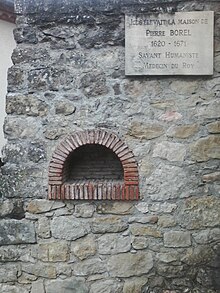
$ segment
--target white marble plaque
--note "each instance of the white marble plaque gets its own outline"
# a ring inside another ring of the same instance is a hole
[[[214,12],[210,11],[204,11],[202,12],[178,12],[174,14],[150,14],[126,15],[125,20],[125,74],[128,75],[213,75],[213,41],[214,19]]]

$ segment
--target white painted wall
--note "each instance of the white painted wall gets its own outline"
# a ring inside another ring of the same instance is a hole
[[[2,20],[0,20],[0,150],[1,150],[6,141],[5,141],[3,133],[3,126],[5,115],[5,99],[7,91],[7,71],[9,67],[11,67],[12,63],[11,58],[12,52],[15,47],[15,43],[13,35],[13,29],[15,28],[15,24],[10,23]],[[1,156],[1,151],[0,153],[0,158]]]

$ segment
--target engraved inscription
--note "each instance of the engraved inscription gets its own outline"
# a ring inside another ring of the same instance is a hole
[[[125,30],[126,28],[125,37],[126,41],[125,48],[125,67],[126,75],[208,75],[213,74],[213,37],[214,13],[210,11],[204,12],[178,12],[174,14],[146,15],[126,15]]]

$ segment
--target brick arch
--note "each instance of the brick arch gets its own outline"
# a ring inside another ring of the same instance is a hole
[[[138,168],[133,152],[129,149],[125,143],[113,133],[102,130],[86,130],[69,135],[62,140],[53,153],[49,166],[49,184],[48,193],[49,199],[71,199],[78,200],[86,199],[101,200],[105,199],[110,200],[137,200],[139,197],[139,191]],[[112,151],[117,157],[117,158],[121,163],[123,170],[123,178],[122,182],[99,182],[95,183],[90,181],[86,181],[82,183],[70,183],[66,181],[65,164],[71,154],[76,150],[85,145],[100,145]]]

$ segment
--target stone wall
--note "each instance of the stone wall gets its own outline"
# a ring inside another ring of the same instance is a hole
[[[99,5],[94,1],[76,1],[71,5],[71,1],[59,1],[60,6],[53,6],[51,1],[30,1],[30,6],[24,1],[18,0],[16,5],[19,16],[14,34],[17,45],[12,56],[13,65],[8,74],[8,93],[6,99],[7,116],[4,127],[7,144],[3,151],[4,165],[1,169],[0,186],[0,293],[52,293],[56,292],[97,293],[105,292],[124,293],[178,293],[189,292],[208,293],[220,292],[220,206],[219,195],[220,172],[219,168],[220,150],[220,113],[219,109],[220,81],[220,1],[106,1]],[[126,77],[124,73],[124,12],[192,11],[196,10],[215,10],[215,55],[213,76]],[[47,200],[48,168],[53,151],[65,135],[77,131],[95,128],[116,133],[134,153],[139,167],[140,193],[141,199],[135,202],[87,201],[51,201]]]

